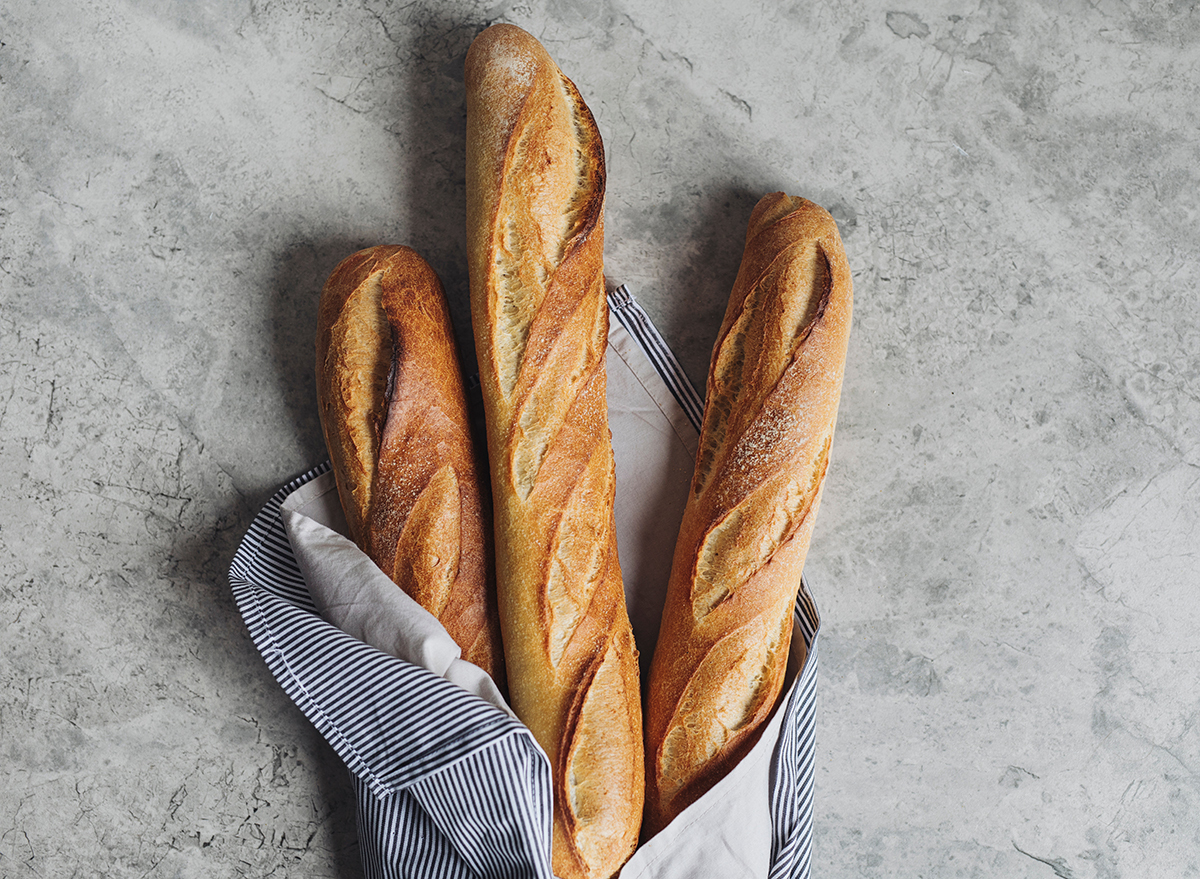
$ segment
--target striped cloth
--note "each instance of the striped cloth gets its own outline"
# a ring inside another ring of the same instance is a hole
[[[330,469],[326,462],[282,487],[256,517],[236,553],[229,574],[233,593],[252,638],[279,684],[341,757],[352,774],[358,802],[358,832],[364,872],[369,879],[488,877],[550,879],[551,785],[549,762],[526,728],[510,716],[425,669],[399,660],[347,635],[321,618],[305,585],[283,525],[281,506],[291,492]],[[817,610],[803,582],[796,607],[796,628],[807,649],[805,662],[784,697],[782,724],[770,767],[771,851],[767,879],[810,876],[813,796]],[[644,312],[623,287],[609,294],[610,314],[640,346],[694,428],[698,431],[703,403]]]

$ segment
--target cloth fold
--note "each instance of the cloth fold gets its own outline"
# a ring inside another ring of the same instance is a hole
[[[330,472],[297,489],[281,504],[281,514],[291,547],[319,614],[342,631],[393,656],[426,669],[512,715],[492,678],[478,667],[462,659],[460,648],[436,618],[400,589],[348,538],[333,530],[338,522],[330,513],[330,503],[337,505],[337,489]]]
[[[358,797],[360,850],[367,877],[550,877],[551,782],[549,762],[529,732],[511,713],[490,677],[466,661],[440,624],[393,584],[340,531],[346,530],[327,463],[282,487],[253,522],[229,570],[232,589],[252,637],[280,685],[332,746],[352,773]],[[788,688],[759,742],[728,776],[637,851],[620,875],[626,879],[679,879],[710,876],[773,879],[808,876],[811,847],[817,612],[805,585],[800,586]],[[675,537],[693,466],[701,409],[698,397],[646,315],[623,287],[610,294],[609,405],[617,472],[618,545],[635,636],[644,657],[652,653]]]

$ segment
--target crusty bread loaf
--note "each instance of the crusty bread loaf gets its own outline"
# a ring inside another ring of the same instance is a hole
[[[852,312],[852,280],[835,222],[826,211],[806,200],[775,193],[762,198],[751,215],[743,259],[712,356],[696,468],[677,543],[659,638],[652,660],[647,705],[646,745],[647,767],[646,837],[654,834],[728,772],[756,740],[780,693],[787,663],[797,592],[823,485],[837,413]]]
[[[496,24],[477,37],[466,58],[467,126],[467,238],[473,324],[485,407],[494,502],[498,591],[512,706],[551,759],[554,776],[553,868],[560,878],[613,876],[636,847],[643,794],[642,737],[636,655],[618,566],[613,511],[614,465],[607,419],[604,362],[608,321],[602,272],[604,161],[601,139],[588,108],[539,43],[517,27]]]
[[[316,371],[320,418],[351,537],[396,583],[439,620],[462,649],[463,657],[490,673],[502,689],[505,684],[491,554],[491,530],[486,511],[487,492],[473,447],[461,372],[441,283],[427,263],[409,247],[381,246],[357,252],[338,265],[326,283],[319,306]]]

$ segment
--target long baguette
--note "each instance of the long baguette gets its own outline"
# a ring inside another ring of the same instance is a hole
[[[513,26],[495,25],[475,39],[466,59],[468,260],[473,322],[487,425],[495,516],[498,592],[512,707],[550,757],[554,778],[553,869],[560,878],[613,876],[636,847],[643,795],[642,730],[636,656],[618,564],[613,513],[614,465],[607,419],[604,362],[608,316],[602,274],[604,167],[603,147],[592,116],[575,88],[532,36]]]
[[[491,556],[491,534],[473,446],[461,373],[441,283],[421,256],[406,247],[382,246],[361,251],[340,262],[324,286],[319,308],[316,367],[320,418],[352,538],[395,582],[441,622],[463,651],[463,657],[486,670],[503,690],[505,684]]]
[[[750,217],[743,259],[712,356],[697,463],[677,543],[659,638],[652,660],[647,707],[647,770],[646,837],[655,834],[720,779],[752,746],[778,699],[786,669],[797,591],[818,508],[836,419],[852,313],[852,280],[836,225],[825,210],[803,199],[775,193],[762,198]]]

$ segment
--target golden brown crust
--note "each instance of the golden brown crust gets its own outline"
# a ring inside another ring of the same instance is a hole
[[[636,847],[643,792],[640,703],[636,659],[617,557],[613,511],[614,473],[605,394],[606,305],[602,272],[604,163],[600,133],[578,93],[534,38],[514,26],[496,25],[479,35],[466,57],[468,254],[473,322],[487,422],[495,515],[498,590],[512,705],[550,757],[555,775],[553,869],[562,878],[614,876]]]
[[[696,468],[676,548],[660,634],[651,666],[646,722],[647,796],[645,837],[653,835],[727,773],[753,744],[778,699],[786,669],[796,595],[817,511],[835,425],[852,312],[852,281],[836,225],[827,212],[807,200],[774,193],[761,199],[750,219],[744,255],[712,357]]]
[[[503,658],[491,560],[491,535],[469,423],[461,373],[442,287],[435,273],[419,255],[407,247],[381,246],[355,253],[336,268],[325,285],[319,309],[317,345],[317,381],[320,416],[339,491],[353,540],[406,592],[438,618],[463,651],[463,657],[484,669],[504,688]]]

